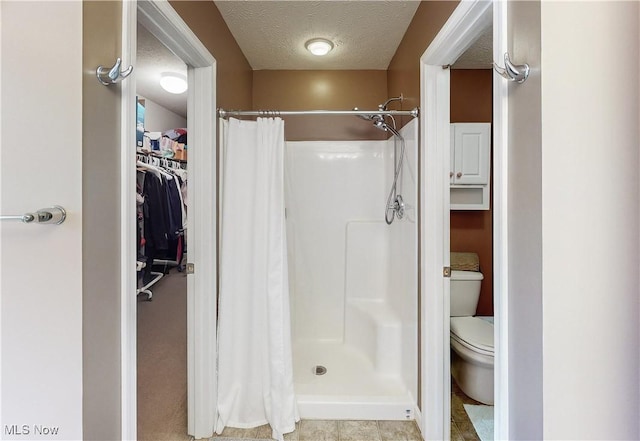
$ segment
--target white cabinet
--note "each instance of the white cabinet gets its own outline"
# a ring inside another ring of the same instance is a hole
[[[489,210],[491,139],[491,123],[486,123],[451,123],[450,176],[451,198],[451,210]]]

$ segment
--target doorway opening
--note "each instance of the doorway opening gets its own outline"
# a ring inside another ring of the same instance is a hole
[[[185,271],[186,253],[188,253],[187,234],[188,189],[187,158],[188,135],[187,128],[187,65],[169,50],[139,22],[137,27],[136,124],[136,203],[137,211],[136,224],[137,296],[137,435],[140,440],[155,439],[188,440],[187,417],[187,275]],[[176,84],[162,84],[170,78]]]
[[[457,8],[422,56],[421,78],[424,152],[422,163],[425,179],[422,204],[423,212],[422,260],[424,269],[421,290],[423,322],[422,370],[424,381],[422,387],[423,407],[432,409],[424,418],[425,438],[446,439],[451,438],[451,355],[452,337],[450,323],[452,304],[451,251],[469,251],[453,248],[451,237],[452,218],[449,210],[461,201],[453,198],[451,180],[457,178],[457,171],[450,168],[452,148],[456,140],[451,127],[454,112],[451,89],[452,79],[451,67],[468,48],[493,24],[492,59],[501,59],[500,53],[506,52],[506,6],[498,2],[462,2]],[[492,377],[494,381],[494,435],[496,439],[506,439],[508,435],[507,307],[506,228],[506,108],[507,86],[501,78],[493,75],[491,120],[493,136],[491,148],[493,157],[489,164],[493,172],[491,184],[492,206],[489,230],[493,230],[492,257],[494,334],[494,368]],[[480,192],[478,204],[482,204],[484,195]]]
[[[494,369],[493,246],[491,190],[491,133],[493,109],[492,82],[492,28],[490,25],[450,68],[450,121],[451,125],[449,174],[450,178],[450,238],[451,294],[450,307],[451,347],[451,438],[455,439],[464,433],[470,438],[473,433],[476,440],[493,440],[494,410]]]
[[[137,414],[138,403],[137,384],[137,315],[138,311],[136,265],[137,260],[136,205],[136,172],[137,156],[136,121],[137,30],[138,22],[187,66],[187,127],[189,150],[186,174],[189,180],[188,215],[186,225],[189,236],[189,266],[202,269],[185,276],[179,271],[180,282],[187,285],[185,313],[186,331],[186,434],[199,438],[206,438],[212,435],[216,390],[215,378],[216,282],[216,232],[215,203],[216,160],[215,93],[215,60],[167,1],[123,2],[123,18],[122,57],[125,64],[135,66],[130,80],[121,83],[122,114],[121,125],[122,141],[121,184],[122,246],[123,252],[121,269],[122,277],[122,439],[138,439]],[[174,273],[184,261],[177,254],[160,259]],[[151,293],[169,279],[157,281],[155,287],[149,286]],[[158,299],[142,305],[152,307]],[[174,157],[177,169],[183,167]]]

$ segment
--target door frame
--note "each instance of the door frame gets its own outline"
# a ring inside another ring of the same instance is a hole
[[[507,2],[480,0],[462,0],[421,57],[421,136],[423,142],[421,165],[423,180],[421,196],[421,258],[422,264],[421,285],[421,373],[422,381],[421,400],[423,436],[427,439],[450,439],[451,400],[450,395],[450,279],[443,276],[443,268],[449,267],[450,211],[449,179],[450,141],[450,71],[447,67],[455,62],[488,26],[493,22],[493,59],[499,61],[507,50]],[[509,431],[508,375],[507,216],[507,138],[508,120],[507,97],[508,89],[507,82],[494,73],[493,80],[493,189],[494,316],[494,339],[496,343],[494,373],[494,429],[495,439],[508,439]]]
[[[122,56],[124,65],[136,65],[136,28],[138,20],[162,43],[188,65],[188,94],[187,127],[191,146],[187,171],[189,178],[189,216],[187,220],[187,230],[190,238],[188,260],[195,265],[195,273],[187,275],[187,323],[188,433],[197,439],[212,437],[217,407],[216,349],[217,247],[216,187],[217,177],[216,154],[216,60],[166,0],[125,1],[123,3]],[[136,188],[135,161],[136,105],[135,68],[130,78],[121,82],[121,246],[122,250],[121,271],[121,356],[122,400],[121,431],[123,440],[137,440],[137,386],[136,327],[137,321],[136,268],[135,196]]]

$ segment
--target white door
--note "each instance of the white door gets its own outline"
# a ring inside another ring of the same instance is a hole
[[[450,439],[450,345],[449,341],[450,291],[449,267],[450,233],[450,164],[451,156],[450,95],[450,79],[449,70],[442,67],[451,65],[492,22],[492,2],[461,2],[427,49],[421,58],[421,134],[423,153],[421,161],[421,288],[421,310],[422,362],[420,375],[422,379],[421,409],[423,416],[421,427],[424,439]],[[494,23],[494,31],[502,29],[503,22]],[[498,121],[493,121],[501,127]]]
[[[21,214],[56,204],[66,208],[68,217],[62,225],[25,224],[13,221],[0,221],[1,371],[1,439],[31,439],[46,435],[47,439],[82,439],[83,393],[82,311],[83,307],[82,272],[83,264],[82,143],[82,2],[14,2],[2,1],[0,7],[2,56],[1,77],[0,215]]]

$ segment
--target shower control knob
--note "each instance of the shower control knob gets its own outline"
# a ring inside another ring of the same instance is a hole
[[[458,172],[456,175],[457,178],[461,178],[462,174],[462,172]]]

